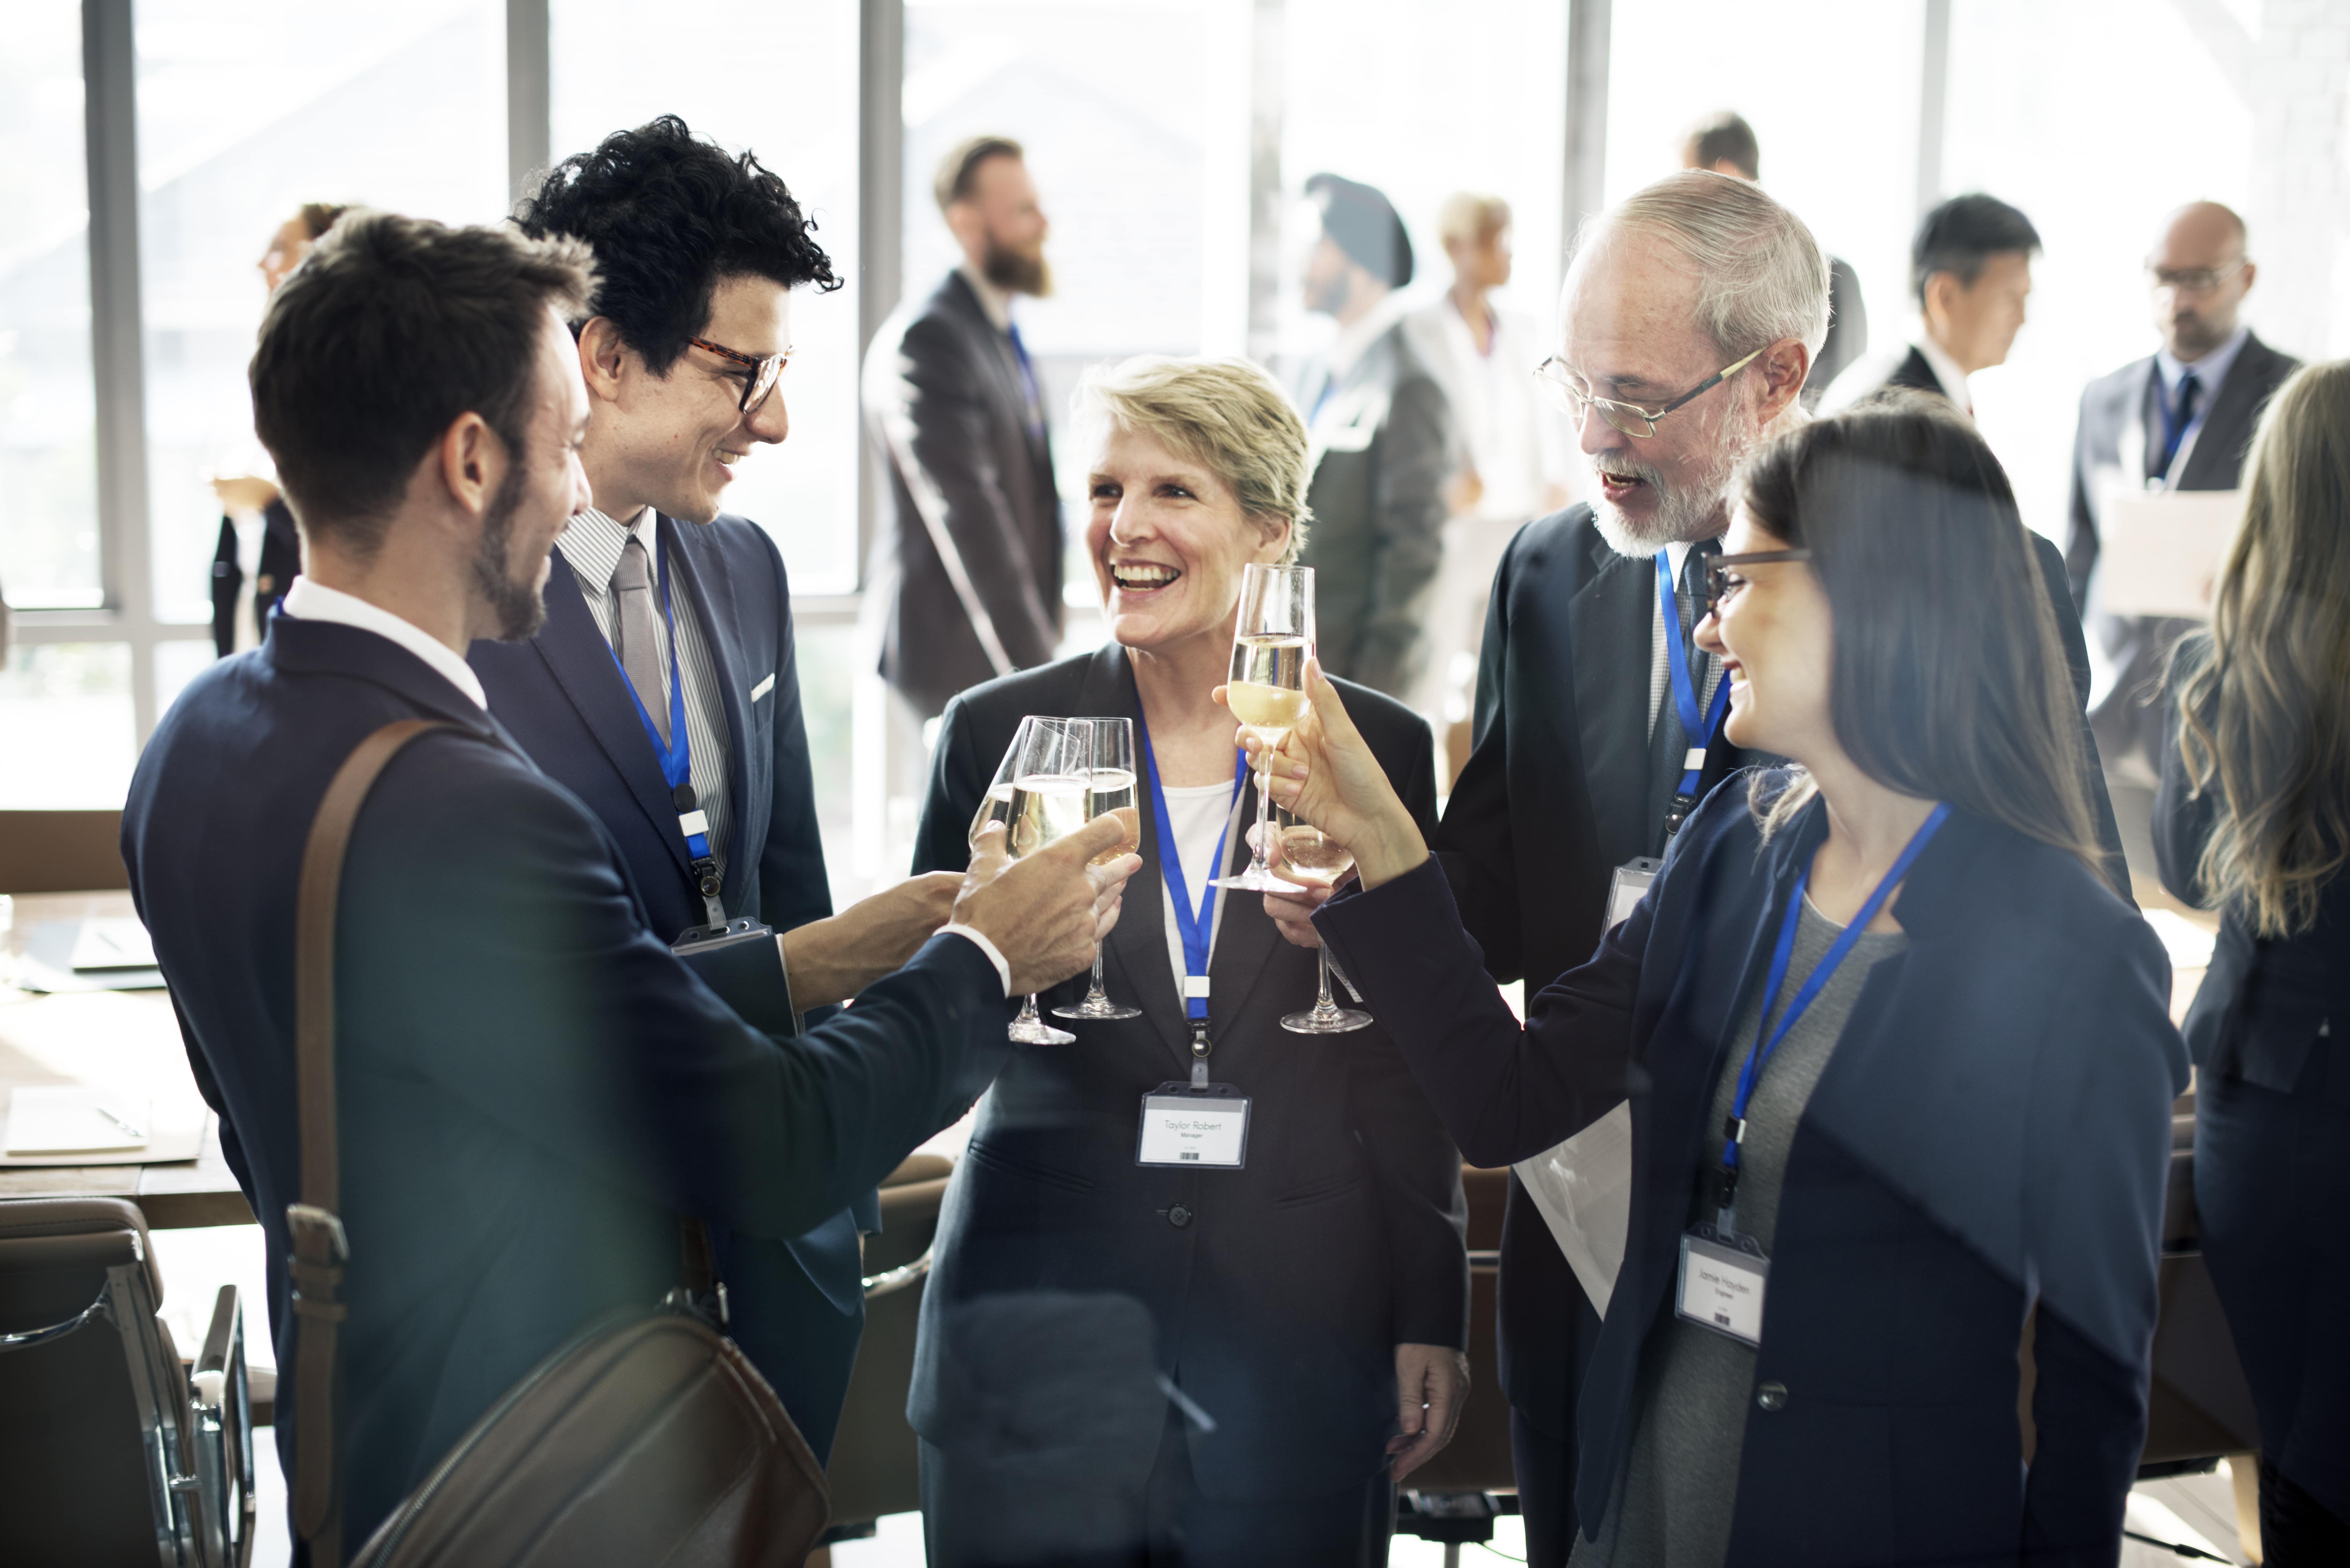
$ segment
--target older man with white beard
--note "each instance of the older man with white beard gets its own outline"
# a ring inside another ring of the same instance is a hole
[[[1828,263],[1804,222],[1750,181],[1693,170],[1648,185],[1584,229],[1564,288],[1560,349],[1537,373],[1571,418],[1596,482],[1595,501],[1527,524],[1509,546],[1492,588],[1475,705],[1475,746],[1433,841],[1463,919],[1496,981],[1541,985],[1587,959],[1607,924],[1623,916],[1693,803],[1727,774],[1754,760],[1721,736],[1720,666],[1690,640],[1705,565],[1728,525],[1725,491],[1740,460],[1774,425],[1806,418],[1797,399],[1827,327]],[[1566,1223],[1571,1262],[1520,1175],[1513,1175],[1504,1226],[1499,1306],[1502,1381],[1512,1407],[1513,1453],[1531,1563],[1559,1568],[1574,1543],[1575,1406],[1580,1368],[1596,1339],[1622,1243],[1607,1257],[1605,1204],[1583,1231]],[[2043,572],[2084,699],[2086,653],[2055,547],[2038,540]],[[2118,843],[2092,751],[2085,758],[2112,865],[2120,867]],[[1276,918],[1296,940],[1312,940],[1297,900],[1279,899]]]

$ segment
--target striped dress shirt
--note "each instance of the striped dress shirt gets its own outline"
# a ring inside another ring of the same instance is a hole
[[[611,584],[629,535],[637,532],[645,545],[657,592],[666,592],[678,635],[677,664],[683,689],[686,728],[690,747],[690,776],[699,807],[707,815],[711,851],[723,871],[731,824],[728,792],[730,760],[727,725],[721,704],[721,680],[690,595],[664,578],[654,512],[649,507],[626,524],[591,508],[575,515],[556,547],[576,576],[607,646],[615,643],[618,610]],[[661,691],[639,694],[648,707],[668,704],[671,659],[669,619],[657,612],[655,623]]]

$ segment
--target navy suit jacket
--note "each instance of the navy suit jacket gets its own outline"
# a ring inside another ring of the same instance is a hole
[[[615,1308],[650,1306],[679,1280],[678,1215],[770,1240],[800,1234],[837,1212],[970,1104],[1007,1055],[1000,977],[973,943],[941,936],[844,1014],[803,1036],[778,1042],[744,1025],[673,956],[648,921],[625,859],[595,814],[530,763],[494,722],[417,657],[371,631],[278,616],[263,649],[214,664],[177,700],[140,759],[126,806],[122,846],[133,894],[182,1015],[198,1082],[223,1118],[223,1147],[265,1230],[272,1324],[281,1365],[291,1365],[284,1207],[298,1194],[293,972],[296,872],[326,783],[363,737],[396,719],[445,720],[463,727],[416,740],[388,767],[358,819],[342,882],[338,960],[341,1193],[351,1249],[342,1341],[347,1537],[354,1548],[501,1393],[590,1320]],[[290,1402],[277,1413],[280,1454],[290,1473],[295,1454]],[[756,1300],[735,1302],[736,1333],[755,1334]]]
[[[764,530],[742,517],[723,515],[705,526],[659,516],[660,558],[695,614],[714,663],[729,745],[730,836],[721,900],[729,917],[752,916],[785,931],[833,913],[816,811],[795,659],[788,582],[780,553]],[[547,580],[546,628],[527,643],[475,642],[468,659],[484,684],[491,711],[538,765],[593,810],[622,851],[656,933],[670,938],[706,920],[670,794],[619,668],[570,567],[558,557]],[[878,1199],[869,1192],[807,1234],[778,1242],[722,1232],[715,1240],[731,1300],[759,1300],[735,1337],[769,1378],[820,1460],[827,1455],[860,1337],[863,1315],[859,1230],[879,1230]]]
[[[1069,1441],[1079,1422],[1053,1414],[1067,1393],[1047,1371],[998,1353],[968,1315],[1066,1293],[1118,1293],[1148,1307],[1156,1343],[1141,1350],[1217,1423],[1212,1432],[1186,1428],[1194,1476],[1208,1497],[1273,1501],[1362,1485],[1380,1469],[1396,1417],[1395,1344],[1465,1345],[1469,1280],[1459,1156],[1382,1027],[1323,1037],[1284,1033],[1278,1019],[1312,1002],[1317,957],[1282,940],[1254,893],[1226,896],[1211,960],[1211,1074],[1252,1097],[1246,1167],[1201,1172],[1135,1163],[1141,1096],[1189,1075],[1190,1040],[1167,947],[1155,816],[1147,787],[1138,792],[1143,862],[1105,948],[1106,989],[1143,1012],[1136,1020],[1074,1023],[1076,1045],[1021,1053],[988,1097],[942,1212],[908,1414],[918,1432],[942,1447],[981,1446],[999,1459]],[[968,857],[967,829],[1023,714],[1141,716],[1128,654],[1116,644],[963,692],[947,707],[917,851],[918,869],[961,868]],[[1368,743],[1424,830],[1434,818],[1433,747],[1426,723],[1399,702],[1340,683]],[[1139,1403],[1104,1426],[1131,1433],[1130,1445],[1097,1438],[1066,1479],[1139,1489],[1149,1473],[1163,1431],[1163,1402],[1146,1384]],[[1244,866],[1249,849],[1236,831],[1226,846],[1228,867]],[[1043,1001],[1045,1007],[1083,994],[1083,976]],[[1256,809],[1252,785],[1240,803],[1245,823]]]
[[[2143,1438],[2172,1099],[2187,1084],[2186,1051],[2168,1020],[2169,967],[2154,933],[2095,875],[2068,855],[1982,819],[1955,812],[1908,874],[1897,909],[1909,948],[1873,967],[1798,1127],[1784,1179],[1755,1379],[1782,1388],[1747,1409],[1729,1563],[1835,1565],[2113,1561]],[[1497,994],[1436,863],[1324,908],[1316,924],[1388,1024],[1469,1159],[1498,1165],[1541,1152],[1629,1098],[1634,1167],[1627,1255],[1578,1405],[1576,1503],[1586,1531],[1596,1531],[1633,1434],[1643,1348],[1671,1311],[1679,1239],[1711,1190],[1701,1164],[1715,1088],[1731,1056],[1731,1025],[1761,986],[1786,898],[1827,830],[1825,804],[1815,800],[1766,845],[1759,836],[1742,774],[1712,794],[1677,837],[1658,882],[1592,958],[1530,999],[1523,1030]],[[2036,1451],[2026,1470],[2018,1421],[2018,1342],[2036,1302]]]

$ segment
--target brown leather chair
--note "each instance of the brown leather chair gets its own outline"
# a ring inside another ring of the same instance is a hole
[[[938,1155],[916,1154],[894,1170],[879,1192],[884,1230],[866,1241],[866,1324],[828,1466],[833,1522],[828,1539],[849,1540],[869,1533],[873,1520],[920,1509],[918,1440],[905,1417],[922,1293],[941,1204],[954,1162]]]
[[[122,812],[116,810],[0,811],[0,894],[67,893],[129,888],[128,874],[120,852]]]
[[[255,1510],[251,1431],[240,1304],[235,1286],[222,1287],[204,1345],[192,1368],[182,1364],[157,1310],[163,1288],[143,1219],[128,1201],[100,1198],[0,1201],[0,1527],[11,1562],[198,1568],[243,1568],[249,1553]]]

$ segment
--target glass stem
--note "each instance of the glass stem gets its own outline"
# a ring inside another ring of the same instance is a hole
[[[1253,851],[1252,871],[1261,875],[1270,875],[1269,851],[1270,847],[1270,792],[1269,787],[1272,753],[1269,748],[1263,754],[1263,764],[1258,782],[1259,801],[1256,815],[1255,840]]]
[[[1031,992],[1024,1000],[1023,1008],[1019,1015],[1019,1022],[1024,1024],[1041,1022],[1038,1011],[1036,995]]]
[[[1090,988],[1086,1001],[1088,1004],[1107,1002],[1103,981],[1104,957],[1103,950],[1097,945],[1096,957],[1093,963]]]
[[[1335,1002],[1330,990],[1331,970],[1326,949],[1317,949],[1319,977],[1319,985],[1315,1012],[1327,1012],[1336,1011]]]

